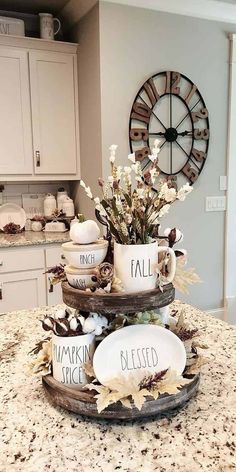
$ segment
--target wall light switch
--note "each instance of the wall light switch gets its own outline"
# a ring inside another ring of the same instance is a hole
[[[226,197],[224,196],[215,196],[211,197],[206,197],[206,200],[205,209],[207,212],[212,211],[225,211],[226,209]]]
[[[227,189],[227,176],[220,176],[220,190],[222,191],[226,191]]]

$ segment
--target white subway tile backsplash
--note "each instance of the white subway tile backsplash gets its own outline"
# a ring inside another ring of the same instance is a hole
[[[43,183],[35,182],[36,183],[32,182],[28,183],[16,183],[4,184],[4,189],[2,193],[2,203],[15,203],[22,206],[22,194],[33,193],[52,193],[56,195],[58,188],[63,187],[68,191],[68,194],[70,194],[70,184],[67,182],[41,182]]]

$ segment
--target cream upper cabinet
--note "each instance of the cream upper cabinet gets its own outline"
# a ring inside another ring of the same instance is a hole
[[[64,178],[71,181],[80,177],[78,105],[77,62],[77,45],[70,43],[64,43],[28,38],[17,38],[0,35],[0,123],[0,167],[1,181],[27,180],[38,181],[47,179],[54,180]]]
[[[0,174],[32,174],[33,169],[32,152],[31,112],[28,67],[28,52],[13,48],[0,47],[0,124]]]
[[[70,55],[45,51],[30,51],[29,56],[32,112],[33,119],[32,123],[33,127],[34,165],[36,174],[76,174],[77,167],[76,130],[75,86],[74,79],[74,57]]]

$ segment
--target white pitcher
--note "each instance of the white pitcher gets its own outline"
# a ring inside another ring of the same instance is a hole
[[[156,287],[157,277],[156,269],[158,262],[158,256],[159,252],[165,252],[170,255],[170,271],[168,277],[168,281],[171,282],[174,277],[176,269],[176,257],[173,249],[163,246],[158,247],[158,242],[156,241],[149,244],[124,245],[116,242],[114,244],[114,263],[115,273],[122,283],[125,291],[130,293],[154,289]]]
[[[59,19],[57,18],[53,18],[53,15],[49,13],[39,13],[40,21],[40,36],[42,39],[53,40],[54,40],[54,36],[58,33],[61,27],[61,23]],[[57,23],[58,25],[57,29],[55,31],[54,24]]]

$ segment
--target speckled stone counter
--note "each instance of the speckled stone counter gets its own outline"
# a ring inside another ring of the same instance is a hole
[[[5,248],[21,246],[41,245],[46,244],[61,243],[66,242],[70,240],[69,231],[63,233],[61,232],[45,232],[41,231],[41,232],[26,231],[18,234],[12,234],[14,235],[8,234],[0,233],[0,249]]]
[[[46,311],[52,313],[52,308],[18,312],[0,316],[0,356],[1,360],[0,379],[0,472],[30,472],[137,472],[141,471],[150,472],[196,472],[200,471],[219,472],[230,472],[236,470],[236,329],[193,308],[187,307],[188,319],[201,328],[205,341],[210,346],[206,354],[209,359],[209,364],[203,366],[200,387],[197,397],[191,400],[184,409],[172,413],[167,417],[156,417],[151,419],[126,422],[110,422],[102,420],[87,419],[51,406],[45,397],[40,378],[28,377],[24,370],[29,358],[27,354],[44,335],[38,321]],[[176,302],[175,307],[182,307],[180,303]]]

